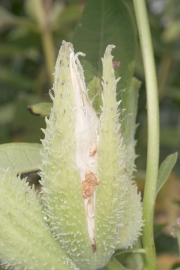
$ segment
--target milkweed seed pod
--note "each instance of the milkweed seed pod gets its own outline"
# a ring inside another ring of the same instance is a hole
[[[0,170],[0,219],[1,217],[0,226],[0,254],[1,264],[5,265],[5,269],[28,270],[41,270],[39,269],[48,270],[62,270],[79,269],[72,261],[58,243],[52,236],[46,218],[43,214],[42,210],[43,206],[40,199],[34,191],[34,190],[30,188],[26,182],[15,176],[10,171]]]
[[[43,141],[42,164],[42,169],[41,173],[43,189],[43,202],[53,236],[58,240],[61,246],[72,259],[75,264],[83,270],[97,269],[105,265],[117,248],[126,248],[132,245],[140,234],[142,225],[142,214],[140,196],[137,192],[137,187],[129,178],[129,173],[127,173],[126,150],[121,133],[118,108],[119,104],[116,100],[116,85],[118,81],[115,77],[112,62],[111,50],[115,47],[111,45],[107,46],[103,60],[103,77],[102,112],[99,119],[96,114],[89,99],[84,79],[83,70],[78,58],[81,53],[75,55],[71,43],[62,42],[55,69],[55,80],[52,92],[50,93],[53,103],[50,116],[46,121],[47,127],[44,131],[45,137]]]

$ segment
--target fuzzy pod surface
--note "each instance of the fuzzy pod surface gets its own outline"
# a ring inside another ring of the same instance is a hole
[[[77,270],[79,269],[72,261],[56,240],[52,236],[47,222],[46,217],[43,213],[43,207],[39,197],[37,195],[34,190],[30,188],[26,182],[13,174],[10,171],[0,170],[0,214],[1,218],[0,225],[0,254],[1,264],[5,265],[6,269],[10,269],[23,270],[37,270],[41,269],[48,270]]]
[[[83,69],[78,58],[82,53],[75,54],[71,43],[62,42],[55,68],[55,80],[52,92],[50,94],[53,102],[50,117],[45,119],[47,127],[44,131],[45,135],[42,154],[43,163],[41,173],[43,189],[43,201],[52,232],[55,238],[59,240],[61,246],[81,269],[92,270],[104,267],[117,248],[127,248],[132,245],[139,235],[142,227],[142,213],[140,197],[135,184],[129,178],[127,171],[127,157],[126,150],[121,133],[121,126],[119,122],[119,113],[118,108],[119,104],[116,100],[116,85],[119,81],[115,79],[111,52],[114,46],[108,45],[103,60],[103,86],[101,116],[98,118],[88,97],[88,93],[84,79]],[[134,200],[136,206],[133,208]]]

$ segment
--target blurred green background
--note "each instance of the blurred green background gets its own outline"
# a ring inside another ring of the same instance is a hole
[[[78,0],[45,0],[42,5],[37,0],[1,0],[0,3],[0,143],[19,142],[39,142],[43,135],[40,129],[45,126],[44,122],[44,118],[32,116],[27,110],[27,106],[35,103],[50,101],[48,93],[52,87],[53,81],[52,75],[57,54],[61,44],[62,40],[72,41],[76,25],[82,14],[86,1]],[[180,0],[146,0],[148,11],[154,49],[159,89],[160,121],[161,132],[160,143],[160,161],[163,161],[168,154],[180,151]],[[173,269],[172,265],[178,261],[176,241],[169,235],[170,229],[166,229],[162,232],[159,232],[162,227],[158,224],[172,224],[180,213],[179,209],[180,195],[179,179],[180,177],[180,158],[178,158],[174,171],[165,187],[159,196],[157,201],[155,217],[157,233],[156,244],[162,270]],[[137,49],[135,67],[135,75],[142,83],[140,93],[137,120],[139,124],[136,135],[137,143],[137,147],[136,151],[138,156],[136,163],[138,169],[137,180],[142,191],[146,165],[147,141],[147,118],[146,97],[144,75],[140,46],[138,44]],[[131,0],[124,0],[129,7],[133,15],[133,6]],[[164,259],[163,254],[167,254]]]

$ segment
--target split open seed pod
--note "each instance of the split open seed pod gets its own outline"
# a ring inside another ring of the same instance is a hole
[[[105,265],[117,248],[127,248],[133,244],[140,234],[142,225],[142,217],[141,200],[135,184],[127,172],[127,161],[126,150],[121,133],[121,126],[119,122],[119,104],[116,100],[116,85],[119,79],[115,80],[111,51],[115,47],[111,45],[107,46],[103,60],[103,74],[102,83],[103,89],[101,115],[99,119],[89,99],[84,78],[83,69],[78,58],[82,53],[74,54],[73,45],[64,41],[60,49],[55,69],[55,80],[53,89],[50,93],[53,102],[50,117],[46,119],[47,127],[44,131],[45,137],[42,142],[44,149],[42,153],[43,162],[41,175],[43,188],[43,201],[46,213],[52,233],[66,252],[79,267],[86,270],[97,269]]]

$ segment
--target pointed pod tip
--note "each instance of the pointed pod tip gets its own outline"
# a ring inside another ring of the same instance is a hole
[[[115,48],[116,46],[112,44],[110,45],[109,46],[108,44],[107,49],[111,50]]]
[[[113,45],[108,45],[105,52],[106,55],[106,53],[111,54],[111,51],[117,46]]]
[[[72,43],[68,42],[67,42],[63,40],[62,43],[62,47],[61,45],[62,48],[65,47],[67,48],[68,47],[70,51],[70,52],[74,52],[74,48]],[[60,49],[61,49],[61,48],[60,47]]]

